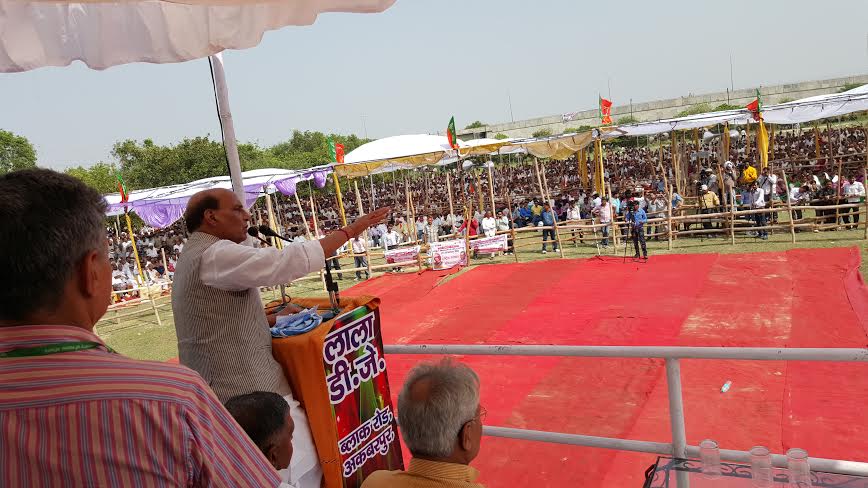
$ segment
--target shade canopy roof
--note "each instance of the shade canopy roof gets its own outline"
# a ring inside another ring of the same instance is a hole
[[[243,49],[257,46],[265,32],[283,27],[312,24],[321,12],[380,12],[393,4],[394,0],[118,0],[110,1],[0,0],[0,72],[20,72],[47,66],[65,66],[77,60],[94,69],[104,69],[117,65],[136,62],[171,63],[197,59],[229,49]]]

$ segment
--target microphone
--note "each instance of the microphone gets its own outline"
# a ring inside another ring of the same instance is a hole
[[[265,245],[270,247],[270,243],[263,239],[259,236],[259,231],[260,230],[255,227],[250,227],[247,231],[248,235],[249,235],[257,239]]]
[[[291,240],[279,234],[268,226],[263,224],[257,227],[258,232],[266,236],[278,238],[288,242],[292,242]],[[253,227],[250,229],[254,229]]]

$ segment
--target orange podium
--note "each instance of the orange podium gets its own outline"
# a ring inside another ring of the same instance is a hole
[[[283,368],[296,398],[306,410],[318,456],[324,473],[324,488],[357,488],[372,471],[403,469],[403,459],[399,443],[395,409],[392,405],[380,330],[379,299],[371,297],[342,298],[340,314],[307,333],[293,337],[273,339],[273,355]],[[322,309],[331,308],[327,299],[296,299],[292,301],[304,307],[318,306]]]

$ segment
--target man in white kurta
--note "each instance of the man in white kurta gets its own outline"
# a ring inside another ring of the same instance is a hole
[[[234,396],[259,391],[270,391],[282,395],[287,401],[296,427],[293,439],[294,452],[289,467],[289,480],[303,488],[320,487],[322,475],[306,416],[295,399],[281,367],[271,355],[271,336],[259,293],[259,287],[286,283],[324,267],[324,255],[332,255],[339,246],[386,216],[388,209],[378,210],[319,240],[288,244],[281,250],[272,247],[256,248],[244,244],[250,215],[232,191],[218,189],[199,192],[191,198],[185,216],[190,236],[177,263],[172,293],[173,310],[181,363],[198,372],[222,401]]]

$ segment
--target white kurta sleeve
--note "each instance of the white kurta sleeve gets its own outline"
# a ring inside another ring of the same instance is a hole
[[[210,246],[203,254],[200,263],[200,278],[204,284],[228,291],[238,291],[261,286],[271,286],[289,282],[323,268],[325,264],[323,249],[318,239],[301,243],[285,243],[285,247],[281,250],[272,247],[256,248],[239,244],[226,240],[222,240]]]

